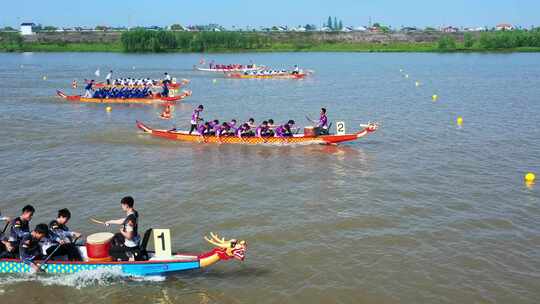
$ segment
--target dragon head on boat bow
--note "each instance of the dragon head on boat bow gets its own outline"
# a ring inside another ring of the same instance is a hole
[[[233,258],[243,261],[245,257],[245,255],[247,248],[247,243],[243,240],[240,241],[235,239],[226,240],[211,232],[210,237],[204,236],[205,240],[214,245],[218,247],[211,251],[211,253],[218,256],[222,260],[227,260]]]
[[[369,123],[365,125],[360,125],[363,127],[369,132],[374,132],[379,128],[379,124],[375,122],[369,122]]]

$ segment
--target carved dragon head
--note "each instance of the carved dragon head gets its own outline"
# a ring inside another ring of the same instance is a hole
[[[210,232],[211,239],[205,235],[204,239],[213,245],[219,247],[214,250],[219,255],[221,259],[225,260],[233,258],[243,261],[245,257],[245,255],[247,248],[247,244],[244,240],[239,241],[235,239],[227,240],[223,238],[219,238],[217,234]]]
[[[375,131],[379,128],[379,124],[375,122],[369,122],[368,124],[364,124],[360,126],[363,127],[369,132],[373,132]]]

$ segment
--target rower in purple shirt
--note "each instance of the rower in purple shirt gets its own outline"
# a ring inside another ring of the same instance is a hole
[[[227,122],[223,122],[221,125],[217,125],[215,128],[215,133],[217,137],[224,136],[228,136],[231,129],[228,123]]]
[[[263,137],[267,136],[268,130],[269,130],[268,125],[268,121],[263,121],[261,125],[260,125],[256,128],[256,132],[255,132],[257,137]]]
[[[237,121],[236,119],[232,119],[228,124],[230,128],[230,133],[234,134],[232,135],[236,134],[237,128]]]
[[[205,123],[198,126],[197,130],[200,135],[207,135],[208,131],[210,130],[210,126],[209,122],[205,122]]]
[[[291,128],[295,124],[294,120],[289,120],[287,123],[282,125],[277,128],[276,129],[276,137],[284,138],[285,137],[291,137],[293,136]]]
[[[243,123],[237,130],[236,135],[241,138],[241,137],[246,136],[250,136],[252,133],[250,126],[246,123]]]
[[[328,125],[328,119],[326,114],[326,110],[325,108],[321,108],[320,118],[318,123],[317,126],[319,129],[319,134],[324,135],[325,135],[329,134]]]

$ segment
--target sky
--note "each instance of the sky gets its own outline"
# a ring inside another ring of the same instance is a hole
[[[351,26],[368,25],[370,20],[397,28],[404,26],[485,26],[491,27],[501,23],[508,23],[529,28],[532,25],[540,25],[540,0],[366,0],[274,0],[270,1],[250,0],[200,0],[194,1],[172,0],[92,0],[88,1],[68,0],[24,0],[20,1],[2,0],[2,8],[0,12],[0,26],[18,27],[20,23],[25,22],[61,27],[105,25],[110,26],[165,26],[177,23],[187,25],[217,23],[229,28],[233,27],[285,25],[291,26],[314,24],[320,27],[330,15],[342,20],[344,25]]]

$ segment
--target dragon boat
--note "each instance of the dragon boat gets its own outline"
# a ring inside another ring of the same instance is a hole
[[[139,121],[135,122],[139,129],[153,136],[170,140],[200,143],[234,144],[257,145],[298,145],[321,144],[325,145],[336,144],[356,140],[376,131],[379,126],[375,123],[370,123],[366,125],[361,125],[362,129],[357,132],[348,134],[344,132],[339,132],[340,134],[323,135],[307,134],[295,134],[291,137],[253,137],[223,136],[191,134],[187,131],[182,131],[158,129],[151,128]],[[340,123],[343,131],[344,129],[344,124]]]
[[[189,270],[204,268],[214,264],[219,261],[235,259],[240,261],[244,260],[247,247],[246,241],[228,240],[220,238],[214,233],[210,233],[211,238],[205,236],[204,238],[215,247],[211,250],[207,252],[193,255],[176,253],[163,256],[158,256],[158,247],[155,251],[147,252],[149,259],[141,261],[94,261],[87,257],[87,252],[84,246],[78,246],[83,257],[84,261],[50,261],[40,266],[43,272],[51,274],[69,274],[90,271],[101,270],[120,271],[121,275],[132,276],[163,276]],[[32,273],[31,267],[27,264],[18,259],[0,259],[0,273]],[[145,235],[141,248],[145,248],[148,242],[150,228]],[[163,235],[158,235],[158,243],[165,239]],[[154,241],[156,241],[156,236],[154,231]]]
[[[229,73],[226,75],[228,78],[243,79],[303,79],[309,74],[307,73],[297,73],[299,74],[287,73],[266,74],[262,74],[256,73],[257,74],[241,73]]]
[[[265,69],[265,66],[243,66],[239,68],[206,68],[202,67],[194,66],[194,69],[198,71],[206,72],[225,73],[247,72],[251,72],[260,71]]]
[[[80,95],[68,95],[57,89],[57,96],[66,100],[73,102],[101,103],[106,104],[146,104],[163,103],[168,104],[175,103],[183,99],[192,95],[192,92],[188,90],[182,92],[182,94],[176,96],[164,97],[160,96],[160,94],[156,94],[149,97],[143,98],[104,98],[106,99],[98,98],[87,98]]]

